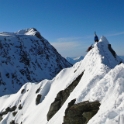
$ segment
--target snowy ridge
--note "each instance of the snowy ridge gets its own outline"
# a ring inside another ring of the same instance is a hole
[[[15,94],[7,96],[0,97],[0,111],[2,112],[8,107],[16,106],[16,112],[17,112],[15,116],[11,113],[2,116],[1,124],[9,124],[13,119],[16,123],[31,124],[63,124],[63,117],[68,104],[71,100],[76,98],[76,104],[87,100],[92,101],[99,100],[101,104],[100,108],[98,112],[87,124],[123,124],[124,107],[124,103],[122,102],[124,98],[124,75],[123,77],[124,69],[124,64],[119,64],[122,60],[116,55],[116,59],[109,50],[108,47],[109,42],[107,41],[105,37],[102,37],[99,42],[94,44],[94,47],[90,50],[82,61],[76,63],[73,67],[64,69],[58,73],[56,77],[51,80],[44,80],[36,84],[32,83],[28,83],[22,86],[22,88]],[[78,84],[67,99],[63,105],[55,115],[47,122],[47,115],[50,106],[60,91],[66,89],[83,71],[84,73],[81,79]],[[39,94],[41,95],[40,103],[36,106],[36,99]],[[22,109],[18,109],[21,103]]]
[[[103,36],[98,43],[99,54],[102,56],[102,63],[106,65],[111,68],[115,67],[121,60],[117,55],[116,58],[112,56],[111,51],[110,53],[109,49],[105,49],[107,48],[109,43],[105,37]]]
[[[29,29],[24,29],[20,30],[14,34],[23,35],[35,35],[37,33],[35,32],[39,32],[34,28],[27,28]]]
[[[8,36],[21,35],[30,35],[34,36],[36,33],[37,31],[38,33],[37,29],[33,28],[26,28],[28,29],[23,29],[16,32],[4,32],[0,33],[1,36]]]
[[[71,64],[66,61],[47,40],[43,38],[37,30],[33,28],[29,28],[31,29],[22,30],[17,33],[13,33],[5,32],[0,34],[0,96],[5,94],[9,94],[17,92],[20,88],[21,86],[27,82],[38,82],[44,79],[52,79],[61,69],[72,66],[71,65]]]
[[[90,94],[90,100],[94,100],[96,99],[102,102],[101,103],[100,109],[98,113],[94,118],[90,120],[88,124],[94,124],[92,123],[99,124],[97,123],[114,124],[122,124],[124,123],[124,101],[123,103],[124,95],[124,75],[123,77],[124,69],[124,64],[122,64],[117,66],[113,69],[102,79],[97,84],[91,91]],[[121,121],[121,119],[123,119],[123,123]]]

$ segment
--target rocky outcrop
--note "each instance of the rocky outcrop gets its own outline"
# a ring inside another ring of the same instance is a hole
[[[17,106],[12,106],[14,107],[7,107],[4,111],[0,113],[0,115],[4,115],[8,113],[8,112],[12,112],[15,111],[16,107]]]
[[[77,85],[79,82],[84,73],[85,72],[82,72],[68,87],[64,90],[60,91],[57,95],[54,102],[51,104],[49,111],[47,115],[47,120],[49,121],[52,117],[61,107],[66,100],[69,96],[70,94]]]
[[[63,124],[87,124],[88,121],[96,114],[99,109],[100,104],[99,101],[91,102],[87,101],[76,104],[74,104],[75,100],[75,99],[71,101],[68,105],[67,109],[65,111],[64,121]]]
[[[116,58],[116,52],[112,49],[111,44],[108,44],[108,48],[114,57]]]
[[[42,95],[40,94],[38,94],[36,100],[36,104],[37,106],[40,102]]]

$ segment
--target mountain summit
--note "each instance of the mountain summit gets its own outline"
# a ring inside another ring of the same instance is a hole
[[[13,33],[6,32],[0,33],[0,96],[4,94],[8,94],[17,92],[24,83],[29,82],[38,82],[44,79],[52,79],[58,72],[64,68],[69,67],[72,65],[66,61],[47,40],[43,38],[39,32],[34,28],[30,28],[30,29],[21,30],[17,32]]]
[[[61,70],[54,79],[50,80],[44,80],[36,84],[34,83],[28,83],[22,86],[22,88],[15,94],[8,96],[4,96],[0,98],[0,110],[1,124],[9,123],[38,124],[81,124],[119,124],[117,123],[124,124],[124,103],[122,102],[124,98],[124,75],[123,77],[124,69],[124,65],[121,60],[117,55],[105,37],[102,37],[98,43],[94,43],[91,50],[87,54],[83,60],[73,65],[73,67],[68,68]]]
[[[38,37],[39,39],[43,39],[43,38],[40,33],[40,32],[36,30],[38,29],[33,28],[27,28],[29,29],[18,30],[20,31],[16,32],[16,34],[21,35],[30,35]]]

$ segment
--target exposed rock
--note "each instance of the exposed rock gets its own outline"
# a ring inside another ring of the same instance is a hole
[[[12,106],[14,107],[9,108],[11,107],[7,107],[5,111],[8,113],[9,112],[11,112],[15,110],[16,108],[16,106]]]
[[[108,44],[108,48],[114,57],[116,58],[116,52],[112,49],[111,44]]]
[[[12,114],[13,114],[14,117],[17,113],[18,112],[14,112],[13,111],[17,110],[16,109],[16,106],[12,106],[14,107],[9,108],[11,107],[8,107],[4,110],[6,111],[1,112],[0,115],[0,121],[4,118],[2,116],[7,114],[8,112],[13,112]],[[9,123],[11,124],[15,124],[13,120]]]
[[[66,110],[65,111],[66,113],[73,104],[74,106],[74,104],[76,100],[77,99],[73,99],[72,101],[68,103],[68,106]]]
[[[57,95],[57,98],[56,96],[55,100],[51,105],[49,111],[47,115],[47,120],[49,121],[52,117],[61,107],[66,100],[69,96],[70,94],[77,85],[79,82],[84,73],[85,72],[82,72],[68,87],[64,90],[60,91]]]
[[[14,116],[18,113],[16,112],[11,113],[14,115],[12,116]]]
[[[40,86],[36,91],[37,94],[40,90]]]
[[[42,39],[43,38],[39,32],[38,31],[35,33],[36,37],[39,37],[37,38]]]
[[[20,110],[23,108],[21,104],[18,106],[19,111]]]
[[[75,99],[71,101],[68,106],[66,110],[65,111],[64,121],[63,124],[87,124],[88,121],[96,114],[99,109],[100,104],[99,101],[91,102],[88,101],[79,103],[78,104],[74,104]]]
[[[22,89],[21,94],[24,94],[25,90],[26,89]]]
[[[1,113],[0,115],[0,121],[3,119]]]
[[[88,52],[93,48],[92,44],[91,46],[89,46],[86,52]]]
[[[38,93],[36,100],[36,105],[38,105],[40,103],[41,97],[43,95],[39,94]]]
[[[4,110],[6,111],[1,112],[0,115],[1,116],[2,116],[8,113],[9,112],[15,111],[16,110],[16,106],[12,106],[14,107],[9,108],[11,107],[8,107]]]

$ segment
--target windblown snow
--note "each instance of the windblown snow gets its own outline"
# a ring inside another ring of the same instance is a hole
[[[73,67],[68,68],[64,69],[57,74],[56,77],[51,80],[44,80],[38,83],[26,83],[16,94],[8,95],[0,97],[0,111],[3,112],[7,107],[11,107],[16,106],[15,110],[16,114],[14,117],[12,113],[10,113],[3,115],[1,120],[1,124],[9,124],[13,119],[15,123],[30,124],[63,124],[63,116],[65,115],[65,111],[68,105],[71,100],[76,98],[76,104],[85,101],[93,101],[98,100],[101,104],[98,112],[87,124],[124,124],[124,101],[123,103],[124,97],[124,65],[121,60],[118,56],[114,57],[108,48],[109,43],[105,37],[102,37],[99,42],[94,44],[92,49],[89,51],[83,60],[73,65]],[[55,115],[47,122],[47,114],[49,110],[51,104],[54,100],[59,92],[67,88],[82,72],[84,72],[83,76],[78,84],[67,99],[63,105]],[[41,95],[40,103],[36,106],[36,99],[38,95]],[[19,107],[21,104],[21,110]]]

